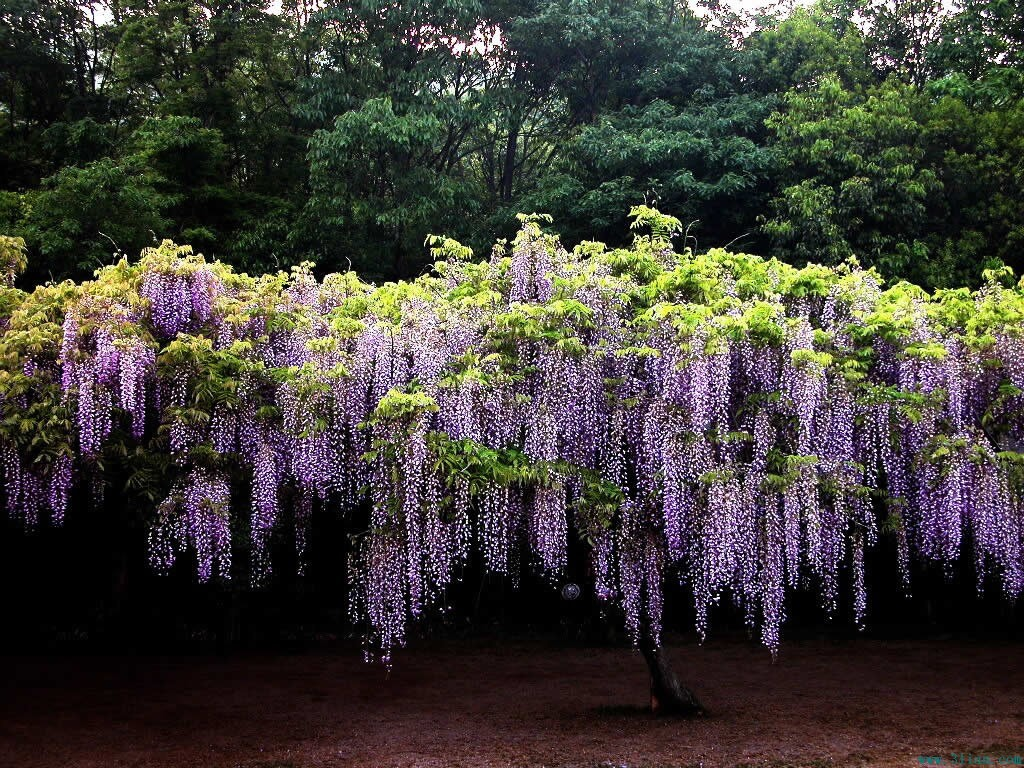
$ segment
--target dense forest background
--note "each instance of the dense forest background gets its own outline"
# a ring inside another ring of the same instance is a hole
[[[546,211],[567,240],[622,241],[630,206],[646,202],[689,223],[686,245],[700,249],[722,245],[793,261],[840,262],[850,257],[931,287],[977,283],[985,267],[1024,265],[1024,11],[1016,0],[820,0],[814,5],[741,15],[714,0],[694,6],[678,0],[287,0],[278,5],[259,0],[0,0],[0,233],[24,237],[30,249],[28,282],[88,276],[95,268],[167,236],[254,273],[313,259],[325,271],[353,266],[373,280],[419,275],[428,259],[423,239],[432,232],[454,236],[485,254],[494,240],[514,232],[517,211]]]

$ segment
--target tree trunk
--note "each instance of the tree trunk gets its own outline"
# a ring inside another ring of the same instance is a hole
[[[519,128],[519,122],[516,118],[509,129],[505,151],[505,155],[502,169],[501,186],[501,197],[502,201],[508,202],[512,200],[513,183],[513,179],[515,171],[515,162],[517,154],[517,148]]]
[[[703,716],[707,714],[704,707],[690,690],[681,684],[669,662],[665,650],[651,642],[645,642],[639,647],[649,668],[651,677],[651,709],[653,714],[669,716]]]

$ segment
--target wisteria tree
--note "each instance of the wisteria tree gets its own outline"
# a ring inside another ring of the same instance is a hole
[[[0,445],[6,510],[30,528],[84,514],[113,481],[111,466],[126,466],[128,487],[152,499],[150,561],[161,570],[186,557],[200,580],[240,578],[259,584],[271,572],[270,535],[288,526],[301,559],[314,509],[345,515],[358,538],[350,559],[350,618],[365,631],[367,657],[390,663],[409,626],[443,598],[477,547],[486,570],[515,577],[523,563],[556,583],[567,565],[572,536],[585,542],[596,597],[616,608],[651,669],[655,710],[700,713],[702,705],[675,677],[660,649],[664,590],[677,580],[693,596],[698,634],[706,636],[711,605],[729,598],[773,655],[779,649],[789,590],[815,589],[827,614],[837,613],[841,583],[852,587],[853,622],[866,621],[865,551],[882,536],[892,536],[907,589],[913,557],[946,565],[972,556],[980,586],[994,578],[1011,600],[1024,591],[1024,286],[1007,273],[990,273],[983,289],[927,292],[905,282],[886,288],[876,273],[851,263],[838,268],[792,266],[719,250],[700,255],[672,250],[678,221],[643,206],[632,211],[638,234],[629,250],[584,241],[570,252],[542,229],[544,217],[524,216],[518,237],[480,261],[456,241],[432,237],[435,271],[412,282],[369,286],[350,273],[315,279],[308,264],[287,273],[250,277],[169,242],[98,272],[91,282],[0,289]],[[3,243],[8,277],[19,267],[20,245]]]

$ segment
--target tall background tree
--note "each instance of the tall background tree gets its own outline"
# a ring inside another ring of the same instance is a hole
[[[556,230],[568,237],[621,243],[625,213],[632,205],[655,204],[684,220],[697,249],[729,243],[796,262],[857,258],[887,275],[937,285],[979,282],[982,270],[1000,261],[1019,268],[1022,147],[1018,139],[1024,80],[1024,15],[1009,0],[833,0],[745,15],[720,3],[677,0],[544,0],[314,1],[212,0],[1,0],[0,13],[0,231],[26,239],[30,260],[24,282],[87,274],[98,265],[169,235],[252,272],[314,259],[325,270],[353,264],[379,280],[415,275],[425,267],[425,236],[444,231],[481,250],[515,231],[517,212],[552,213]]]

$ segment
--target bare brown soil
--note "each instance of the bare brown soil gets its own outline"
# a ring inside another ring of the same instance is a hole
[[[354,768],[543,766],[554,768],[725,766],[920,766],[919,756],[967,753],[992,759],[1024,754],[1024,644],[954,642],[792,642],[784,646],[776,665],[756,644],[711,639],[706,646],[673,647],[675,665],[712,711],[707,720],[656,720],[644,712],[647,676],[640,655],[627,650],[566,648],[548,643],[419,642],[398,653],[389,679],[380,667],[364,664],[355,649],[294,655],[172,658],[6,658],[0,664],[0,763],[4,768],[65,767],[313,768],[319,766],[350,766]]]

